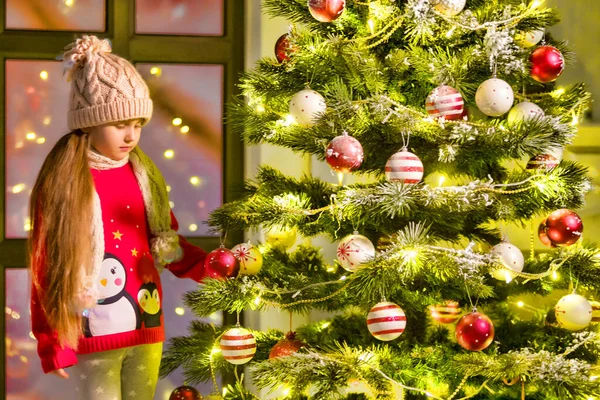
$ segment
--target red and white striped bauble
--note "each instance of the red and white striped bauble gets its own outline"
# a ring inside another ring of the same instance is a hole
[[[406,148],[403,148],[391,156],[388,160],[385,167],[385,175],[387,180],[391,182],[395,182],[407,184],[416,184],[422,179],[424,170],[422,162],[415,154],[408,152]]]
[[[426,108],[427,112],[431,117],[436,118],[442,117],[446,120],[456,120],[462,118],[464,110],[464,102],[460,92],[452,87],[446,85],[442,85],[432,90],[426,100]]]
[[[462,311],[460,307],[458,302],[449,300],[441,304],[434,305],[430,306],[430,312],[433,319],[438,322],[442,324],[448,324],[456,322],[462,314]]]
[[[252,333],[244,328],[233,328],[226,331],[222,336],[220,340],[220,349],[225,360],[233,364],[244,364],[250,361],[256,352],[256,340]]]
[[[402,309],[396,304],[389,302],[380,302],[373,307],[369,312],[367,318],[367,323],[370,333],[377,339],[383,341],[390,341],[396,339],[404,332],[406,324],[406,316]]]
[[[592,306],[592,318],[591,323],[594,324],[600,323],[600,302],[594,301],[589,301]]]

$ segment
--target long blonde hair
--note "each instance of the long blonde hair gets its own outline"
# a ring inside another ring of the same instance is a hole
[[[59,344],[76,349],[79,337],[82,333],[81,278],[91,267],[91,229],[93,210],[94,185],[88,162],[87,152],[90,145],[88,135],[79,129],[62,136],[45,159],[32,192],[30,202],[30,216],[33,224],[29,240],[29,254],[33,283],[41,295],[40,301],[47,318],[50,328],[57,332]]]

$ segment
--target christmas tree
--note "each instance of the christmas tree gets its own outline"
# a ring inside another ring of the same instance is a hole
[[[197,291],[185,294],[186,304],[204,318],[221,309],[232,314],[275,307],[298,315],[313,309],[336,312],[330,319],[300,327],[295,333],[252,331],[239,326],[218,327],[198,321],[191,326],[189,336],[172,339],[162,362],[163,375],[182,365],[189,383],[213,380],[217,399],[259,399],[247,389],[249,384],[280,399],[587,399],[600,395],[598,360],[600,353],[598,303],[593,301],[600,276],[600,249],[582,239],[583,223],[576,213],[592,185],[584,165],[561,159],[563,149],[573,139],[590,99],[582,83],[560,88],[554,83],[571,57],[565,44],[549,36],[544,28],[558,23],[558,13],[532,0],[308,0],[263,0],[264,12],[293,21],[290,31],[277,41],[274,56],[263,59],[241,77],[243,97],[229,107],[228,121],[249,144],[269,143],[321,158],[341,177],[338,185],[309,176],[296,179],[263,165],[237,201],[225,204],[212,214],[209,223],[217,232],[267,231],[265,242],[217,249],[206,259],[209,276]],[[320,249],[305,242],[291,249],[297,232],[306,239],[325,234],[337,247],[337,260],[325,260]],[[509,223],[533,228],[531,249],[522,251],[505,235]],[[532,318],[519,317],[520,298],[542,299],[553,293],[563,293],[557,302],[537,309]],[[221,389],[215,378],[220,374],[235,376],[238,382]],[[343,173],[368,177],[367,183],[343,184]],[[547,251],[534,253],[533,240],[547,244]]]

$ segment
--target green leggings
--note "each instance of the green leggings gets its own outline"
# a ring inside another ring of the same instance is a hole
[[[96,353],[78,355],[78,364],[71,369],[71,377],[76,383],[76,391],[80,399],[91,400],[151,400],[154,396],[162,354],[162,343],[155,343]]]

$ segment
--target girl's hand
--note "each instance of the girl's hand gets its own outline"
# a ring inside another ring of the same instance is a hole
[[[63,369],[59,369],[57,370],[51,371],[51,373],[60,377],[60,378],[67,379],[69,378],[69,374]]]

